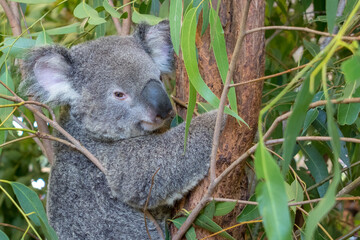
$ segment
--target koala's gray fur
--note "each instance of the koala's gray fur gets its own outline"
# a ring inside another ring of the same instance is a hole
[[[76,138],[99,159],[106,170],[106,176],[82,154],[59,143],[55,144],[56,160],[51,169],[48,197],[48,217],[60,239],[148,239],[142,210],[148,197],[152,177],[158,168],[148,205],[149,209],[163,228],[172,204],[190,190],[207,174],[216,112],[207,113],[194,119],[190,128],[186,154],[183,148],[185,125],[182,124],[162,134],[153,133],[161,126],[171,108],[163,86],[160,80],[160,74],[171,71],[173,63],[173,52],[170,40],[168,23],[163,22],[155,26],[140,25],[134,35],[126,37],[112,36],[81,44],[70,49],[66,49],[60,46],[48,46],[36,49],[30,52],[24,63],[26,75],[21,88],[26,89],[26,93],[43,102],[54,106],[63,105],[63,110],[59,121],[63,128]],[[152,222],[148,220],[149,230],[153,240],[160,238]],[[125,98],[114,93],[126,93]]]

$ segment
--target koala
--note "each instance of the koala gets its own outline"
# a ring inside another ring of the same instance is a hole
[[[102,172],[81,153],[60,143],[54,143],[55,159],[50,173],[47,200],[47,212],[50,224],[54,228],[60,239],[148,239],[144,218],[143,209],[149,195],[148,208],[164,231],[165,223],[175,201],[181,198],[204,178],[208,171],[216,114],[215,110],[194,118],[190,127],[186,150],[184,153],[184,141],[185,125],[181,124],[163,133],[157,133],[169,117],[172,107],[160,77],[161,74],[171,72],[173,65],[173,51],[169,34],[169,26],[166,21],[154,26],[140,24],[132,36],[110,36],[77,45],[69,49],[57,45],[40,47],[29,52],[23,64],[25,75],[20,87],[28,95],[52,107],[61,106],[61,114],[58,121],[65,130],[80,141],[84,146],[98,158],[106,171]],[[152,221],[148,220],[148,228],[152,239],[161,239]],[[149,194],[153,175],[154,180],[150,196]]]

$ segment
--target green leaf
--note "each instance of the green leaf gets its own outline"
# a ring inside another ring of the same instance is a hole
[[[187,13],[184,20],[181,35],[181,46],[183,53],[184,64],[188,74],[191,83],[199,94],[207,101],[213,106],[217,108],[219,105],[220,101],[217,97],[209,88],[205,83],[202,78],[199,71],[197,61],[195,44],[196,24],[196,8],[191,8]],[[244,123],[248,126],[244,120],[240,117],[232,110],[227,107],[226,106],[224,112],[234,117]]]
[[[2,231],[0,229],[0,240],[9,240],[8,236]]]
[[[244,209],[242,211],[237,217],[237,222],[245,222],[253,220],[260,217],[259,208],[258,210],[258,205],[246,205]],[[252,195],[249,200],[250,201],[256,201],[256,195]]]
[[[318,116],[319,115],[319,111],[315,108],[314,109],[310,109],[307,113],[305,118],[304,123],[302,134],[305,134],[308,128],[315,120]]]
[[[288,171],[290,162],[293,154],[293,150],[296,142],[296,138],[299,134],[302,127],[304,123],[309,104],[310,104],[313,98],[315,93],[311,93],[309,90],[309,86],[310,78],[308,75],[304,81],[304,82],[300,91],[297,96],[294,106],[293,111],[287,122],[287,125],[285,131],[285,137],[284,135],[285,140],[283,146],[284,151],[283,156],[284,157],[282,172],[284,176]],[[315,78],[315,89],[317,89],[320,82],[318,76],[318,74]]]
[[[97,11],[99,11],[99,15],[101,18],[105,18],[105,13],[102,0],[93,0],[93,7],[97,9]],[[106,30],[106,23],[104,23],[97,25],[95,28],[95,37],[98,38],[105,36]],[[98,10],[99,8],[100,10]]]
[[[182,123],[183,122],[185,121],[178,115],[176,115],[172,121],[170,125],[171,128],[175,127]]]
[[[291,233],[292,225],[291,223],[288,205],[288,199],[286,194],[284,181],[280,172],[280,170],[275,161],[265,147],[263,140],[261,140],[255,154],[255,169],[256,175],[259,180],[264,180],[259,182],[256,188],[256,198],[259,204],[259,209],[260,213],[263,218],[263,224],[265,228],[267,237],[270,239],[283,240],[291,239]]]
[[[48,32],[44,31],[40,33],[37,38],[36,41],[35,45],[36,47],[46,45],[53,44],[53,42],[51,38],[47,33]]]
[[[328,27],[328,31],[329,33],[333,33],[334,25],[335,27],[336,16],[338,4],[338,0],[326,0],[326,16]]]
[[[200,214],[196,219],[194,222],[195,224],[196,225],[209,231],[213,233],[219,232],[223,229],[210,218],[204,214]],[[225,231],[218,234],[218,235],[231,240],[235,240],[232,236]]]
[[[225,215],[229,213],[235,208],[236,204],[236,202],[216,202],[215,207],[215,211],[214,216],[221,216]]]
[[[5,69],[5,70],[0,76],[0,80],[9,88],[14,91],[14,85],[13,80],[9,72],[6,68],[6,67],[5,63],[3,69]],[[5,120],[11,113],[13,109],[12,107],[9,107],[5,108],[0,108],[0,118],[1,122]],[[0,85],[0,94],[3,94],[8,96],[12,96],[12,94],[2,85]],[[14,102],[9,101],[5,99],[1,98],[0,101],[0,105],[12,104]],[[13,127],[12,124],[12,117],[10,117],[4,124],[5,127]],[[2,58],[6,56],[4,55],[3,55]]]
[[[103,2],[103,6],[106,11],[113,17],[116,18],[120,18],[121,14],[120,16],[120,13],[115,10],[108,2],[108,0],[104,0]]]
[[[190,227],[186,233],[185,236],[187,240],[197,240],[196,235],[196,233],[194,227]],[[178,229],[182,226],[185,221],[186,221],[187,217],[181,217],[171,220],[170,221],[174,223],[175,227],[179,228]]]
[[[35,4],[50,3],[57,1],[55,0],[10,0],[10,1],[24,3],[31,4]]]
[[[0,144],[2,144],[6,142],[7,132],[8,131],[0,131]],[[0,155],[1,155],[3,148],[0,148]]]
[[[80,27],[81,23],[78,22],[76,23],[65,26],[51,29],[45,31],[49,35],[60,35],[72,33],[80,33]],[[43,33],[44,32],[38,32],[30,34],[27,36],[37,36]]]
[[[141,14],[136,11],[135,10],[132,14],[132,20],[133,22],[138,24],[142,22],[145,22],[149,24],[150,25],[155,25],[164,20],[163,18],[158,17],[151,15],[145,14]]]
[[[342,125],[350,125],[354,123],[358,117],[359,116],[360,108],[360,103],[352,103],[348,104],[339,104],[338,106],[337,119],[339,124]],[[354,94],[353,97],[360,97],[360,88],[358,88]]]
[[[185,130],[184,145],[184,152],[186,151],[186,147],[187,143],[188,134],[192,118],[196,103],[196,91],[194,87],[190,81],[189,86],[189,98],[187,111],[186,116]]]
[[[328,169],[327,171],[327,166],[322,155],[317,151],[318,150],[311,145],[309,145],[299,144],[300,147],[304,155],[306,156],[307,160],[305,163],[314,179],[315,179],[316,183],[318,183],[324,179],[329,176]],[[322,185],[318,187],[317,188],[320,197],[324,196],[329,185],[328,181]]]
[[[314,43],[308,41],[304,39],[303,42],[305,49],[307,49],[313,57],[317,55],[320,51],[320,46]]]
[[[215,201],[211,201],[205,208],[204,211],[204,215],[205,215],[211,219],[213,218],[215,211]]]
[[[4,43],[3,49],[2,51],[4,54],[5,55],[9,53],[10,56],[13,56],[17,58],[22,58],[28,50],[34,47],[36,42],[35,40],[26,38],[22,38],[22,37],[16,40],[15,38],[9,37],[10,38],[5,38]]]
[[[98,15],[98,12],[90,6],[84,2],[79,3],[77,6],[74,10],[74,16],[81,19],[84,18],[89,18],[89,24],[96,25],[106,23],[106,20]]]
[[[42,229],[47,239],[58,239],[55,232],[49,224],[47,218],[44,208],[39,198],[36,193],[29,188],[22,184],[17,182],[10,182],[14,192],[21,206],[24,211],[34,223],[38,226],[42,225]]]
[[[340,144],[339,133],[337,127],[333,118],[333,113],[331,104],[328,98],[326,107],[327,113],[327,120],[328,118],[327,124],[330,136],[331,136],[331,145],[333,150],[334,156],[333,164],[334,174],[333,180],[330,185],[323,199],[319,203],[309,214],[306,225],[305,232],[306,239],[312,239],[314,233],[317,227],[317,225],[326,214],[332,209],[335,204],[335,197],[338,185],[340,181],[340,170],[338,162],[337,163],[340,153]]]
[[[169,8],[170,2],[169,0],[165,0],[161,5],[159,13],[159,17],[164,18],[169,18]]]
[[[354,55],[349,59],[342,63],[341,68],[344,74],[346,82],[349,83],[351,82],[360,80],[360,76],[358,70],[359,72],[360,66],[360,56],[358,55]]]
[[[159,16],[160,4],[159,0],[152,0],[151,3],[151,5],[150,14],[155,16]]]
[[[205,32],[209,24],[209,18],[210,10],[208,1],[204,1],[203,6],[203,22],[202,27],[201,34],[202,36]]]
[[[181,28],[182,7],[182,1],[174,1],[174,0],[170,2],[170,9],[169,16],[170,32],[171,38],[173,45],[174,50],[177,55],[179,55],[180,38]]]
[[[211,42],[218,69],[222,80],[225,85],[227,74],[229,69],[229,65],[227,55],[226,46],[223,28],[222,29],[221,21],[215,10],[212,7],[210,10],[210,26]],[[235,88],[230,88],[228,95],[229,102],[232,110],[237,114],[237,104]]]
[[[303,190],[299,182],[295,179],[292,183],[291,185],[285,183],[286,192],[289,199],[293,202],[298,202],[303,201],[303,199],[304,195]],[[296,212],[296,206],[291,206],[290,208],[295,214]]]
[[[213,110],[217,109],[215,108],[211,105],[209,103],[203,102],[197,102],[198,110],[199,113],[202,114],[208,112],[212,110]]]

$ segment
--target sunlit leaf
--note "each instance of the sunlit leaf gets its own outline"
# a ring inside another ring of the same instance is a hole
[[[46,31],[43,31],[43,32],[39,34],[36,40],[35,46],[41,46],[46,45],[53,44],[53,41],[49,35],[48,35]]]
[[[236,204],[236,202],[216,202],[215,207],[215,211],[214,216],[221,216],[225,215],[229,213],[235,208]]]
[[[338,108],[337,117],[338,123],[341,125],[350,125],[354,123],[358,117],[359,116],[360,108],[360,103],[352,103],[348,104],[339,104]],[[359,87],[353,95],[353,97],[360,97],[360,89]]]
[[[149,24],[150,25],[155,25],[164,20],[163,18],[158,17],[151,15],[145,14],[141,14],[136,11],[135,10],[132,14],[132,21],[135,23],[140,23],[144,22]]]
[[[214,215],[215,211],[215,201],[212,201],[205,207],[204,212],[204,216],[205,214],[208,218],[212,219]]]
[[[345,80],[349,83],[351,82],[360,80],[360,76],[358,70],[359,72],[360,66],[360,56],[358,55],[354,55],[354,56],[342,63],[341,68],[345,76]]]
[[[285,184],[286,191],[287,195],[291,202],[298,202],[303,201],[303,190],[301,187],[300,183],[295,179],[290,185],[286,183]],[[291,206],[290,208],[295,214],[296,212],[296,206]]]
[[[118,12],[109,4],[108,0],[104,0],[103,2],[103,6],[108,13],[113,17],[116,18],[120,18],[120,16],[121,16],[119,12]]]
[[[196,225],[209,231],[214,233],[222,230],[223,229],[210,218],[204,214],[200,214],[196,219],[194,222],[195,224]],[[231,240],[235,240],[232,236],[225,231],[218,234],[218,235]]]
[[[3,49],[2,51],[5,55],[9,53],[10,56],[14,56],[15,57],[20,58],[24,57],[25,53],[30,49],[34,47],[36,43],[36,41],[32,39],[24,38],[20,38],[16,40],[15,38],[5,38],[4,43]]]
[[[100,25],[98,24],[106,23],[105,19],[100,17],[97,11],[93,8],[84,2],[79,3],[77,6],[74,10],[74,16],[81,19],[84,18],[89,18],[89,23],[93,25]]]
[[[292,225],[291,223],[288,205],[288,200],[285,189],[285,183],[280,172],[280,170],[275,161],[265,147],[263,142],[261,140],[255,154],[255,170],[257,178],[260,180],[256,188],[256,197],[260,213],[263,218],[263,224],[265,228],[267,237],[272,240],[284,240],[291,239],[291,233]]]
[[[181,28],[182,7],[182,1],[171,1],[170,4],[169,20],[170,28],[170,32],[171,38],[173,45],[174,50],[177,55],[179,55],[180,38]]]
[[[55,0],[10,0],[10,1],[23,3],[30,4],[35,4],[50,3],[57,1]]]

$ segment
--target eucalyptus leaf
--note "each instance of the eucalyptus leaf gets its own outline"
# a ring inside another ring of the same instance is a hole
[[[18,58],[23,58],[27,51],[35,46],[36,42],[35,40],[21,37],[17,39],[16,38],[8,37],[10,38],[5,38],[4,43],[3,50],[1,51],[5,54],[4,55],[10,54],[8,55]]]
[[[329,33],[333,33],[334,25],[335,27],[336,16],[338,5],[338,0],[326,0],[326,16],[328,27],[328,31]]]
[[[267,150],[262,140],[261,140],[255,154],[255,169],[256,175],[260,181],[256,188],[256,199],[259,204],[258,206],[260,213],[263,218],[263,224],[265,228],[267,237],[270,239],[283,240],[291,239],[291,231],[292,227],[288,205],[288,200],[285,189],[285,183],[280,172],[280,170],[275,161]]]
[[[52,3],[56,1],[57,0],[10,0],[10,1],[22,3],[31,4],[37,4]]]
[[[215,216],[221,216],[225,215],[229,213],[235,208],[236,204],[236,202],[216,202],[215,207],[214,217]]]
[[[258,205],[251,205],[249,204],[245,206],[245,207],[242,211],[237,217],[237,222],[245,222],[253,220],[260,217],[259,208],[258,210]],[[252,195],[249,200],[250,201],[256,201],[256,195]]]
[[[174,1],[174,0],[170,2],[169,18],[170,30],[171,39],[173,44],[173,46],[174,50],[177,55],[179,55],[180,37],[181,29],[182,6],[182,1]]]
[[[214,233],[224,230],[210,218],[204,214],[200,214],[196,219],[194,222],[195,224],[196,225],[209,231]],[[218,234],[218,235],[230,240],[235,240],[232,236],[225,231]]]
[[[150,25],[155,25],[164,20],[163,18],[158,17],[151,15],[145,14],[141,14],[136,11],[135,10],[132,14],[132,21],[135,23],[139,23],[137,24],[144,22],[148,23]]]
[[[46,31],[43,31],[43,32],[39,34],[36,40],[35,46],[37,47],[40,46],[46,45],[53,44],[53,41],[49,35],[48,35]]]
[[[8,236],[2,231],[0,229],[0,240],[9,240]]]
[[[104,0],[103,2],[103,6],[106,11],[113,17],[116,18],[120,18],[120,16],[121,16],[119,12],[118,12],[109,4],[108,0]]]
[[[187,240],[197,240],[196,235],[196,233],[194,227],[190,227],[186,233],[185,236]],[[186,221],[187,217],[181,217],[171,220],[170,221],[174,223],[175,227],[179,229],[183,224]]]

